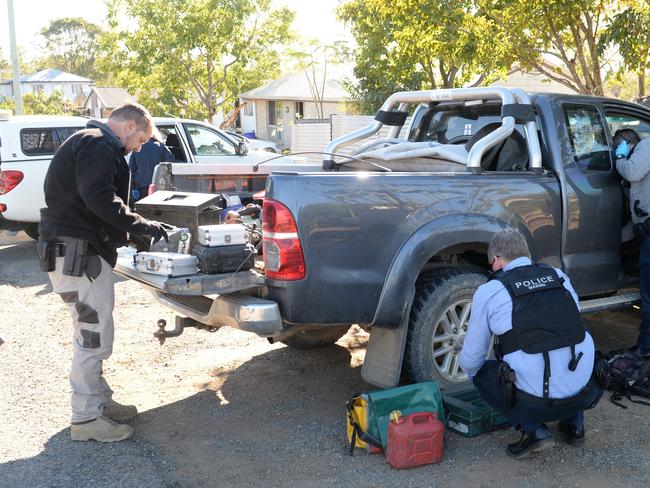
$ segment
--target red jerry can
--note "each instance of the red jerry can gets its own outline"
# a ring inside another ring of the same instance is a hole
[[[391,415],[391,420],[388,425],[387,442],[385,455],[388,463],[394,468],[401,469],[440,462],[442,458],[444,427],[443,423],[439,420],[436,413],[428,412],[417,412],[403,417],[399,411],[393,411]]]

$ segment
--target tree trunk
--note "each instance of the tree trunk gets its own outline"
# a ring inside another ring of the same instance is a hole
[[[638,74],[638,95],[639,99],[645,97],[645,88],[646,78],[645,69],[641,69],[643,70]]]

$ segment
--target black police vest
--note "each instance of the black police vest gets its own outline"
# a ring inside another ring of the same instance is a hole
[[[581,343],[585,337],[585,329],[577,306],[571,294],[563,285],[564,279],[558,276],[555,270],[548,265],[532,265],[515,267],[508,271],[501,270],[491,275],[490,279],[495,279],[501,282],[509,293],[512,300],[512,330],[498,336],[498,343],[495,347],[495,351],[500,361],[506,354],[519,350],[529,354],[543,354],[545,364],[543,389],[544,397],[548,399],[550,371],[549,351],[566,347],[571,347],[572,358],[568,366],[570,371],[575,371],[582,354],[575,356],[575,345]]]

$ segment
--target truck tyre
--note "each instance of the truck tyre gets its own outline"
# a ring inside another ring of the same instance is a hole
[[[35,240],[38,240],[39,236],[38,227],[38,223],[33,223],[35,224],[31,224],[27,225],[24,229],[24,232],[31,238]]]
[[[467,329],[472,297],[477,287],[486,282],[486,277],[478,271],[460,268],[456,269],[447,268],[422,274],[416,283],[416,292],[410,315],[408,333],[404,356],[403,371],[406,380],[416,382],[434,380],[442,387],[468,381],[468,377],[459,366],[460,352]]]
[[[344,325],[342,326],[331,326],[318,328],[306,329],[292,336],[282,340],[281,342],[292,348],[305,350],[329,347],[333,345],[340,338],[347,333],[351,325]]]

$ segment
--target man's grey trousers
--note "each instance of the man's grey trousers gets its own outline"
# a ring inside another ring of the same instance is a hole
[[[114,284],[112,267],[98,255],[91,258],[101,261],[101,271],[93,281],[85,274],[79,277],[62,275],[63,257],[56,258],[56,266],[53,272],[48,273],[54,290],[68,306],[72,316],[74,328],[72,365],[69,379],[72,390],[71,404],[72,408],[72,422],[82,422],[92,420],[101,415],[102,405],[112,397],[112,391],[102,375],[102,361],[111,356],[114,336],[114,327],[112,314],[114,306]]]

